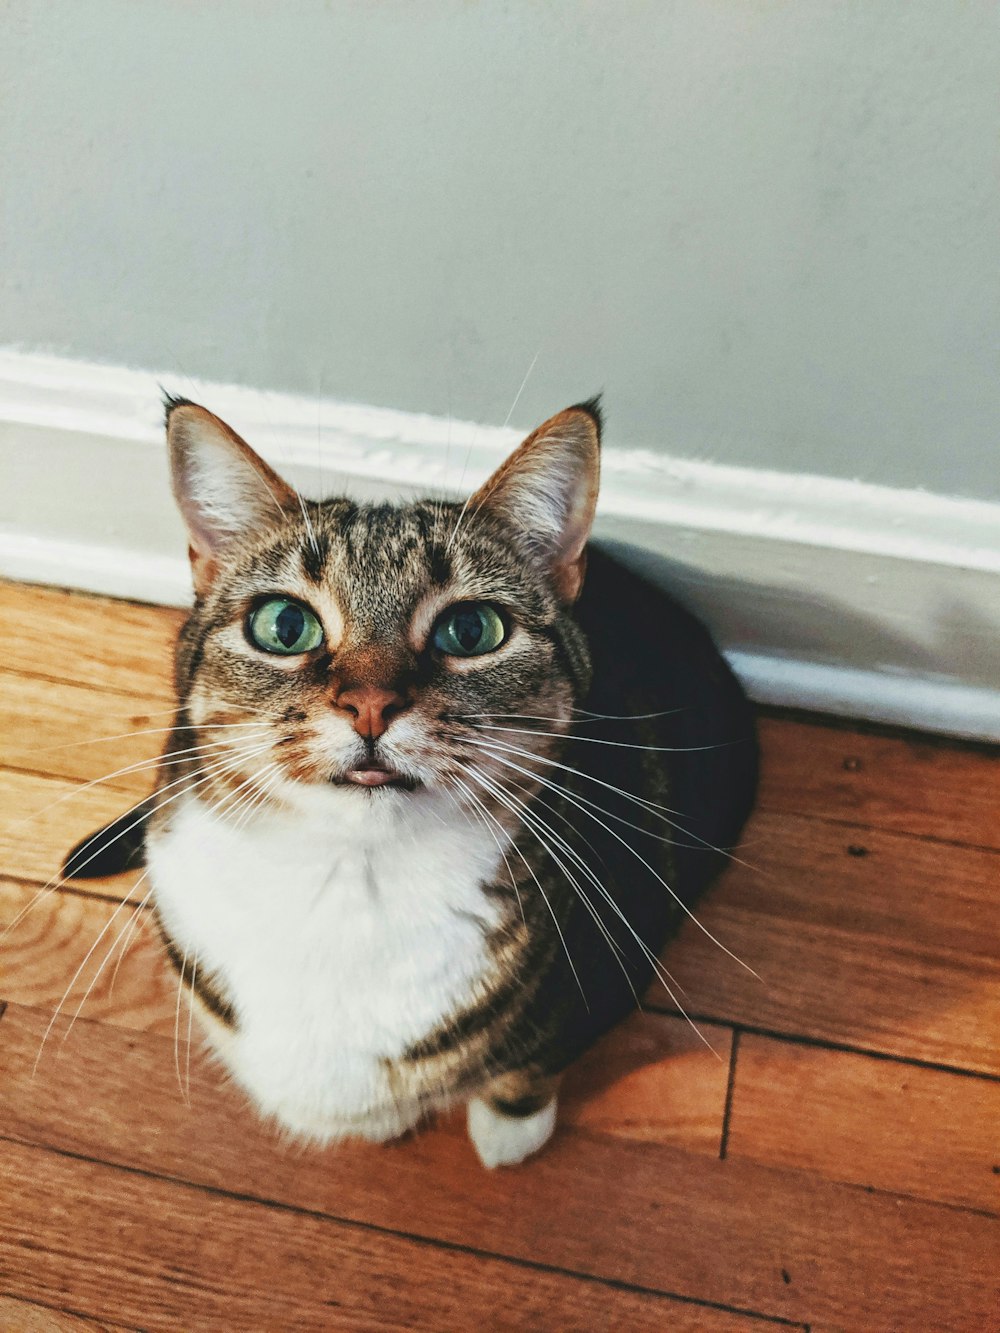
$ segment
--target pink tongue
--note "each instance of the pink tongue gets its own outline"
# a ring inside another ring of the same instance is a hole
[[[356,769],[347,771],[345,775],[347,781],[358,785],[375,786],[384,785],[394,780],[397,775],[393,773],[378,769]]]

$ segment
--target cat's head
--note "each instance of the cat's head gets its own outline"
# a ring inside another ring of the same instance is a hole
[[[259,791],[281,801],[330,792],[373,809],[429,789],[489,800],[489,782],[498,780],[497,743],[544,756],[564,731],[590,680],[586,646],[570,612],[581,588],[598,487],[600,418],[597,402],[569,408],[542,424],[465,504],[427,500],[397,505],[357,504],[349,500],[305,501],[223,422],[195,403],[168,400],[167,425],[174,492],[188,529],[196,605],[180,642],[177,681],[184,717],[195,731],[205,771],[215,771],[206,788],[218,800]],[[519,779],[511,764],[528,765],[527,757],[506,749],[505,787]],[[507,719],[510,728],[532,727],[532,735],[502,734],[487,729]]]

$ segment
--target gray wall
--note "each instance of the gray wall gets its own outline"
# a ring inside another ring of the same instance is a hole
[[[605,0],[605,4],[530,0],[298,0],[5,0],[0,45],[0,342],[212,378],[501,422],[535,353],[537,365],[512,420],[526,426],[558,406],[605,387],[613,442],[745,465],[807,471],[1000,499],[995,426],[1000,408],[997,141],[998,36],[994,3],[803,0]]]

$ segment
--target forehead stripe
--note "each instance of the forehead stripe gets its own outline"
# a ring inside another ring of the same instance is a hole
[[[326,533],[320,532],[308,536],[300,549],[301,564],[304,573],[308,579],[317,584],[322,582],[323,573],[329,556],[329,538]]]

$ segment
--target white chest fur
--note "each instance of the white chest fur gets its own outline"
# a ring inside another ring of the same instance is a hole
[[[496,923],[495,909],[479,887],[496,877],[501,852],[486,830],[451,803],[428,792],[375,794],[331,789],[311,809],[263,813],[250,824],[236,829],[192,799],[149,844],[150,871],[160,915],[177,946],[218,978],[238,1014],[237,1030],[217,1046],[222,1057],[262,1111],[296,1133],[324,1140],[351,1134],[384,1139],[415,1124],[420,1108],[398,1103],[385,1066],[475,996],[476,983],[490,968],[483,930]]]

